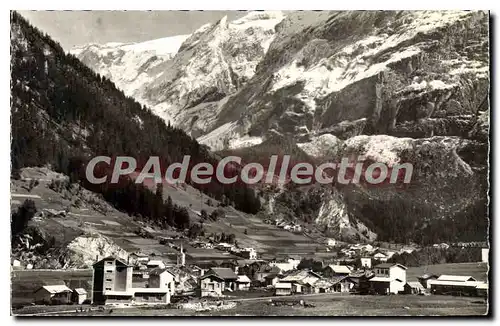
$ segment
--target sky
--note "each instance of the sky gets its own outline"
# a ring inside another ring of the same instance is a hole
[[[174,35],[189,34],[206,23],[215,22],[227,15],[229,20],[237,19],[246,13],[239,11],[19,11],[30,23],[49,35],[61,44],[64,49],[68,50],[75,46],[91,43],[124,42],[122,43],[145,41]]]

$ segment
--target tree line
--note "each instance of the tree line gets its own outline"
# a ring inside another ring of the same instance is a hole
[[[160,156],[166,164],[181,162],[185,155],[190,155],[192,164],[206,162],[216,166],[219,158],[181,130],[166,124],[163,120],[120,90],[107,78],[96,73],[82,63],[74,56],[65,52],[59,44],[33,26],[17,12],[11,13],[11,124],[12,128],[11,159],[13,176],[21,167],[51,165],[54,170],[70,176],[72,182],[80,182],[89,189],[101,193],[118,208],[133,214],[140,214],[155,219],[169,209],[165,205],[154,204],[154,191],[150,196],[147,188],[128,184],[120,190],[107,183],[97,187],[89,187],[81,170],[91,158],[98,155],[114,157],[122,155],[135,157],[140,162],[142,157],[144,162],[151,156]],[[242,183],[223,185],[214,180],[208,185],[191,184],[203,192],[218,200],[224,197],[231,201],[237,209],[250,213],[256,213],[260,208],[260,202],[254,190]],[[168,220],[172,218],[175,225],[184,225],[181,221],[175,222],[175,217],[165,216]],[[186,215],[183,209],[177,209],[178,216]],[[172,210],[176,211],[174,204]]]

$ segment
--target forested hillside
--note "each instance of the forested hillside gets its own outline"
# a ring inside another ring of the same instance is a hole
[[[138,170],[149,156],[159,156],[165,165],[182,161],[183,155],[191,155],[191,164],[202,162],[217,163],[217,158],[206,148],[179,129],[166,125],[164,121],[116,88],[110,80],[101,76],[85,66],[73,55],[65,53],[59,44],[33,26],[14,11],[11,16],[11,84],[12,168],[13,172],[22,167],[50,165],[57,171],[69,175],[75,180],[80,179],[83,185],[104,194],[106,198],[119,207],[133,213],[149,214],[151,207],[147,205],[147,195],[140,196],[141,201],[131,206],[130,198],[143,190],[142,186],[126,186],[119,193],[107,184],[93,188],[81,178],[87,160],[97,155],[115,156],[124,155],[135,157],[138,161]],[[224,195],[232,201],[238,209],[249,212],[256,212],[260,206],[253,191],[240,184],[230,187],[213,182],[200,190],[218,199]]]

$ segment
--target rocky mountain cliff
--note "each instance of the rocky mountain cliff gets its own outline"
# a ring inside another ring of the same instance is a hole
[[[368,188],[352,185],[323,192],[322,199],[315,212],[317,222],[338,231],[356,229],[357,237],[369,238],[365,226],[384,239],[403,241],[443,241],[485,237],[487,224],[489,94],[489,13],[468,11],[401,11],[321,12],[253,12],[233,22],[221,21],[203,26],[187,38],[172,57],[160,58],[145,50],[140,61],[144,62],[129,83],[119,73],[118,65],[139,66],[96,53],[94,45],[76,51],[77,56],[97,72],[105,73],[131,96],[152,107],[152,111],[170,123],[180,127],[214,150],[227,150],[264,144],[268,138],[278,136],[294,140],[302,150],[314,157],[337,161],[340,157],[362,155],[369,161],[388,163],[409,162],[414,164],[413,182],[403,190],[396,187]],[[116,45],[110,53],[120,52],[124,45]]]

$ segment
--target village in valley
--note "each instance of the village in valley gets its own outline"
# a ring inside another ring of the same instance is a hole
[[[11,262],[12,314],[17,315],[227,315],[423,315],[483,314],[487,312],[489,248],[485,242],[439,243],[427,246],[374,241],[370,243],[350,242],[326,236],[309,225],[270,216],[264,219],[238,211],[206,196],[189,186],[165,186],[164,192],[189,208],[191,228],[183,230],[163,228],[117,210],[86,190],[74,184],[57,188],[54,183],[67,182],[64,176],[44,168],[23,169],[19,180],[11,179],[13,212],[26,207],[26,202],[31,200],[35,214],[13,248]],[[420,257],[421,261],[412,260],[405,266],[405,257]],[[205,218],[218,215],[216,219]]]
[[[254,248],[239,248],[233,244],[198,240],[189,242],[192,247],[207,248],[231,254],[239,258],[201,263],[188,263],[183,243],[188,240],[173,242],[163,236],[158,242],[178,250],[175,261],[162,259],[140,251],[129,254],[126,260],[115,256],[96,257],[92,269],[87,271],[88,281],[81,283],[86,287],[70,287],[64,284],[44,285],[34,290],[31,295],[32,303],[26,309],[26,313],[35,312],[42,314],[108,314],[131,311],[135,309],[153,309],[146,313],[163,311],[165,315],[178,311],[206,313],[215,312],[229,313],[241,303],[258,303],[273,307],[286,306],[306,312],[316,307],[316,298],[324,301],[330,297],[348,301],[370,297],[389,296],[399,296],[403,304],[410,296],[424,300],[432,296],[444,301],[449,297],[477,298],[474,303],[483,303],[479,299],[487,297],[488,283],[469,275],[456,275],[445,270],[441,273],[428,272],[416,275],[414,270],[409,277],[407,266],[389,261],[394,254],[415,250],[408,246],[401,247],[398,251],[376,247],[370,244],[340,244],[334,239],[326,239],[325,246],[329,252],[338,252],[338,258],[320,266],[306,266],[307,257],[291,256],[262,260]],[[474,264],[485,266],[488,262],[488,249],[484,248],[482,252],[482,261]],[[13,270],[23,271],[18,261],[13,265]],[[436,244],[441,250],[447,250],[448,244]],[[34,309],[37,307],[47,307],[48,309]],[[23,270],[29,273],[37,270]]]
[[[10,11],[10,60],[11,72],[10,250],[11,316],[488,316],[490,312],[491,199],[490,146],[490,13],[486,11],[199,11]],[[139,29],[141,38],[131,38]]]

